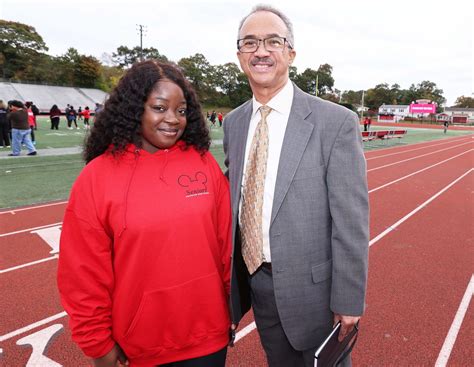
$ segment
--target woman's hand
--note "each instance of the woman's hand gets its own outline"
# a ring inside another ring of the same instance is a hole
[[[118,345],[119,344],[115,344],[111,351],[102,357],[94,359],[93,360],[94,367],[111,367],[128,366],[129,364],[127,358],[124,353]]]

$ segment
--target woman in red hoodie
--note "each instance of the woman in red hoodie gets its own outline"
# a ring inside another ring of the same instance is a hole
[[[95,366],[115,366],[126,361],[132,366],[224,366],[230,326],[228,302],[230,270],[230,228],[231,216],[228,183],[216,161],[209,152],[210,138],[195,92],[177,67],[156,61],[146,61],[134,65],[124,76],[111,94],[97,118],[86,143],[84,155],[87,164],[73,185],[62,228],[58,274],[58,284],[63,306],[69,315],[72,337],[86,355],[92,358]]]

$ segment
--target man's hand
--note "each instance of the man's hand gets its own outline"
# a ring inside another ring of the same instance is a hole
[[[336,314],[334,314],[334,325],[336,325],[340,320],[341,322],[341,326],[338,338],[339,342],[340,342],[349,334],[360,319],[360,317],[356,316],[348,316]]]
[[[238,324],[236,324],[232,323],[230,329],[229,333],[230,333],[229,341],[228,345],[233,348],[235,339],[236,333],[236,329],[238,328]]]
[[[104,356],[93,360],[94,367],[109,367],[128,366],[129,364],[128,360],[124,353],[118,345],[119,344],[115,344],[111,351]]]

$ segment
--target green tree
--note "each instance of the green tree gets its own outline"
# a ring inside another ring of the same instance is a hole
[[[421,99],[428,99],[432,101],[437,103],[439,107],[440,106],[446,102],[446,100],[443,96],[443,90],[438,88],[436,84],[436,83],[429,81],[423,81],[417,85],[417,89],[419,94],[421,97]]]
[[[42,38],[36,31],[34,27],[22,23],[0,20],[0,64],[2,77],[16,79],[27,78],[29,70],[36,65],[38,57],[42,51],[47,51],[48,49]]]
[[[74,86],[76,79],[75,75],[76,73],[76,66],[80,63],[81,56],[76,49],[71,47],[67,50],[65,54],[58,57],[54,58],[54,62],[57,66],[57,70],[56,83],[62,85]]]
[[[202,54],[198,53],[194,55],[186,58],[183,58],[178,61],[178,65],[182,68],[183,72],[193,85],[199,98],[203,102],[208,103],[212,98],[210,97],[215,96],[216,91],[215,86],[215,69]]]
[[[323,95],[328,94],[331,92],[334,85],[334,79],[332,76],[332,66],[326,63],[319,66],[317,73],[318,77],[318,95]]]
[[[365,95],[364,103],[366,107],[370,109],[377,110],[381,105],[386,104],[394,104],[394,98],[391,89],[387,83],[382,83],[377,85],[373,88],[368,89]]]
[[[294,76],[294,81],[297,86],[304,91],[310,94],[315,95],[316,95],[316,87],[317,71],[313,69],[309,68],[306,68],[303,73],[299,74],[297,74],[295,78]]]
[[[99,61],[93,56],[89,56],[81,55],[78,60],[74,65],[74,86],[93,88],[100,86],[101,69],[101,65]]]
[[[168,61],[167,57],[159,53],[157,49],[153,47],[148,48],[144,48],[141,50],[139,46],[137,46],[131,49],[126,46],[121,46],[117,48],[117,51],[112,54],[112,58],[115,63],[120,67],[124,68],[128,68],[138,61],[142,59],[156,59],[164,61]]]
[[[101,75],[99,81],[98,87],[106,92],[110,92],[118,83],[121,78],[125,72],[122,68],[115,66],[111,66],[101,65],[101,71],[100,69]]]
[[[474,108],[474,98],[471,97],[461,96],[457,98],[455,102],[455,107],[466,108]]]
[[[290,66],[289,69],[289,79],[293,81],[294,81],[296,77],[297,78],[298,73],[297,71],[297,67],[293,66]]]
[[[341,100],[342,103],[346,103],[352,105],[356,105],[360,106],[361,104],[363,91],[362,90],[358,91],[348,90],[342,93]]]

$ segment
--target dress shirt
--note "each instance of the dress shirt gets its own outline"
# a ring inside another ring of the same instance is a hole
[[[271,257],[269,235],[271,217],[273,205],[274,194],[281,150],[292,104],[294,91],[292,83],[288,80],[286,84],[279,93],[272,98],[266,105],[273,109],[267,117],[269,136],[268,156],[265,181],[264,192],[262,227],[263,235],[263,256],[264,262],[271,262]],[[256,100],[254,95],[253,100],[253,110],[248,131],[245,153],[241,194],[246,180],[245,174],[248,161],[248,157],[256,127],[261,118],[259,108],[263,105]],[[240,210],[241,206],[242,201],[240,201]]]

